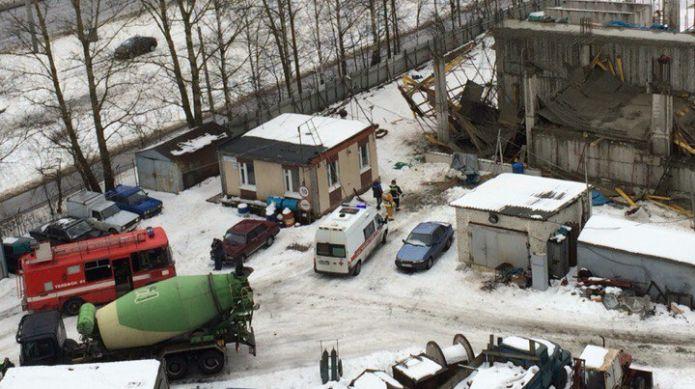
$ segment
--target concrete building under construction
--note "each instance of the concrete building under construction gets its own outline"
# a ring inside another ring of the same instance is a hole
[[[506,20],[495,30],[496,64],[499,108],[501,112],[516,112],[525,129],[528,163],[566,176],[583,177],[586,171],[591,179],[611,187],[615,185],[646,188],[659,191],[695,192],[695,35],[645,28],[618,28],[604,26],[612,20],[650,26],[651,9],[644,4],[598,2],[582,0],[565,0],[559,6],[547,8],[542,22]]]

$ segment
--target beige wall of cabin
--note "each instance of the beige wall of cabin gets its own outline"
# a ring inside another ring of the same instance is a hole
[[[257,199],[264,201],[269,196],[285,196],[283,165],[274,163],[255,160],[254,165],[256,184],[256,191]],[[359,156],[358,141],[338,152],[339,176],[344,198],[352,195],[354,189],[361,193],[361,173]],[[314,193],[318,193],[319,210],[322,214],[331,210],[329,197],[327,169],[325,160],[321,160],[315,168],[318,187],[318,191],[314,190],[311,177],[311,168],[305,167],[300,167],[300,182],[304,181],[305,186],[309,189],[310,197]],[[238,169],[234,168],[232,162],[223,157],[222,165],[226,194],[232,196],[240,196],[240,177]],[[373,180],[379,176],[376,140],[373,133],[368,138],[369,162]],[[315,199],[309,198],[308,200],[313,203]]]

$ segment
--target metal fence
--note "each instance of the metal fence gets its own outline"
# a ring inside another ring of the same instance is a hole
[[[404,73],[425,64],[432,59],[431,47],[435,39],[442,39],[444,51],[451,51],[474,39],[506,18],[525,18],[529,13],[540,9],[542,2],[534,0],[529,2],[521,2],[505,8],[485,13],[479,17],[474,17],[471,12],[466,23],[443,33],[441,37],[421,39],[423,35],[411,34],[409,44],[404,44],[405,49],[390,58],[385,58],[378,65],[364,66],[365,61],[355,56],[349,59],[348,68],[356,69],[343,79],[334,78],[317,87],[312,85],[314,89],[292,98],[287,97],[282,89],[275,91],[274,100],[281,100],[262,109],[251,109],[263,105],[257,100],[268,99],[267,95],[257,97],[237,106],[232,120],[224,123],[232,132],[237,133],[253,128],[283,113],[293,112],[309,114],[322,111],[336,103],[380,85],[390,82]],[[52,217],[49,205],[55,203],[59,195],[54,182],[49,182],[24,193],[11,200],[25,204],[0,222],[0,235],[23,234],[32,227],[44,222]],[[134,170],[134,154],[130,152],[118,156],[123,160],[115,167],[117,175]],[[61,185],[63,198],[83,188],[79,176],[72,174],[70,183]],[[24,201],[31,201],[28,207]],[[5,209],[7,204],[1,204]]]

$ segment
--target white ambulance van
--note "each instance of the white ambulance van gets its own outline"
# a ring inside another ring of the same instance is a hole
[[[385,242],[388,230],[386,222],[376,209],[361,203],[353,205],[342,205],[332,213],[317,229],[315,240],[316,250],[314,260],[314,270],[318,273],[350,275],[356,276],[360,273],[361,267],[375,249]]]

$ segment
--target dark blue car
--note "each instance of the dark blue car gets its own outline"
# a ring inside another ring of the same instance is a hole
[[[395,263],[398,268],[404,270],[430,269],[437,258],[451,247],[453,240],[454,231],[451,224],[438,222],[424,222],[417,225],[405,240],[402,248],[398,251]]]
[[[114,189],[106,193],[106,198],[116,203],[119,209],[135,213],[144,218],[148,218],[156,215],[160,213],[162,209],[162,203],[160,200],[149,197],[141,188],[132,186],[121,185],[117,185]]]

